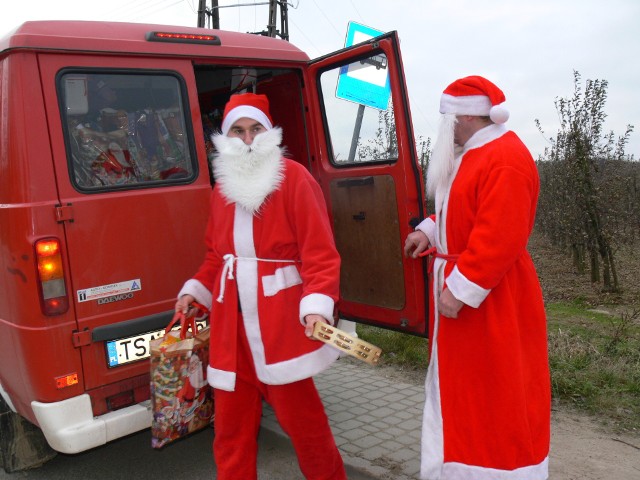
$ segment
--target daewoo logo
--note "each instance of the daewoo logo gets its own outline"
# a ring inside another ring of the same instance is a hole
[[[97,304],[100,305],[130,299],[134,297],[134,293],[126,293],[99,299],[97,300]]]

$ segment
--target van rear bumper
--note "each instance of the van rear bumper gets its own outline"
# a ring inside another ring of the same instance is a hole
[[[50,446],[56,451],[67,454],[72,454],[88,450],[114,440],[150,427],[152,420],[150,400],[96,417],[93,416],[90,398],[86,393],[60,402],[50,403],[43,403],[35,401],[31,403],[37,422]]]

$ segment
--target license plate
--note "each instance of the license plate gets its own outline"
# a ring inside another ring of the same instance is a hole
[[[162,337],[165,332],[165,328],[159,330],[138,335],[110,341],[106,341],[107,359],[108,367],[110,368],[145,359],[150,356],[150,351],[149,344],[151,340]],[[196,321],[199,330],[207,326],[207,321]],[[178,330],[181,325],[177,325],[173,330]]]

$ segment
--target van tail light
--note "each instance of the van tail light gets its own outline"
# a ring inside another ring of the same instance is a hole
[[[54,238],[40,239],[35,244],[36,257],[41,299],[42,310],[45,315],[58,315],[64,313],[68,310],[69,304],[64,274],[60,244],[59,240]]]

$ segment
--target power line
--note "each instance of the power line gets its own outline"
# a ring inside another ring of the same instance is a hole
[[[319,56],[325,53],[327,52],[322,52],[311,40],[305,33],[301,28],[297,27],[297,26],[294,21],[290,21],[291,25],[295,27],[296,29],[307,41],[317,52],[318,57]]]
[[[146,9],[150,4],[155,3],[155,0],[134,0],[129,3],[122,3],[118,6],[109,8],[109,10],[106,10],[99,14],[99,18],[111,17],[122,20],[127,20],[133,11],[137,11],[141,9]]]
[[[127,21],[141,18],[140,14],[148,14],[150,9],[154,13],[164,10],[181,2],[183,0],[143,0],[141,1],[135,1],[106,11],[98,17],[102,18],[107,17],[113,18],[119,21]],[[153,8],[152,5],[159,6],[165,3],[174,1],[171,5],[166,5],[161,8]]]
[[[365,22],[362,16],[356,7],[352,0],[349,0],[351,4],[351,5],[356,12],[361,21]]]
[[[313,2],[316,6],[335,31],[339,36],[344,36],[340,32],[331,21],[324,12],[318,5],[316,1],[317,0],[313,0]]]
[[[169,4],[162,8],[154,9],[153,13],[157,13],[168,9],[172,7],[181,3],[182,3],[182,0],[177,0],[170,4]],[[142,11],[141,13],[138,17],[134,17],[134,20],[141,19],[139,18],[144,18],[148,15],[146,14],[142,14]]]

